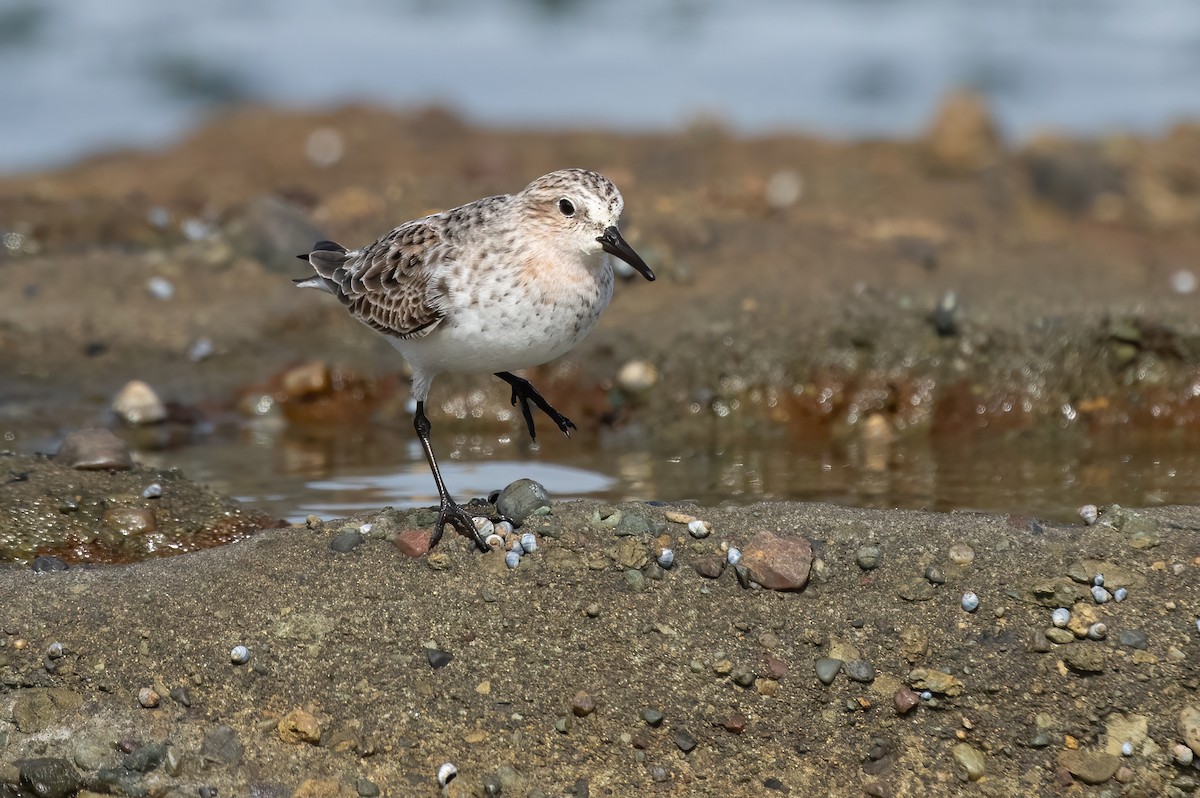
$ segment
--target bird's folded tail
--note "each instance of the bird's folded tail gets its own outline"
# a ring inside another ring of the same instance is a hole
[[[317,273],[313,276],[295,279],[297,286],[321,289],[331,293],[336,293],[335,284],[331,283],[335,272],[346,261],[348,250],[333,241],[323,240],[317,242],[310,253],[296,255],[299,259],[309,262]]]

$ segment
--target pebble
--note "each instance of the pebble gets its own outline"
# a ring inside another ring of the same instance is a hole
[[[673,741],[678,748],[684,753],[688,753],[695,749],[697,742],[693,736],[685,729],[680,729],[674,730],[671,735]]]
[[[151,425],[165,421],[168,416],[167,408],[155,391],[146,382],[139,380],[131,380],[120,389],[112,402],[111,409],[122,421],[133,426]]]
[[[73,748],[73,758],[76,765],[86,771],[98,770],[110,762],[114,752],[111,743],[91,736],[81,736],[76,741]]]
[[[975,557],[975,553],[972,547],[964,543],[958,543],[953,545],[949,548],[948,555],[951,562],[958,566],[970,566],[974,561]]]
[[[144,687],[139,690],[137,697],[139,704],[145,708],[153,708],[159,705],[161,698],[159,694],[151,687]]]
[[[708,522],[698,519],[694,519],[687,523],[688,532],[693,538],[702,539],[708,537],[711,532],[711,526]]]
[[[731,565],[737,565],[741,563],[742,559],[742,552],[738,549],[734,547],[730,547],[727,552],[726,557],[727,562]]]
[[[621,389],[631,393],[642,393],[655,385],[659,379],[659,373],[655,366],[646,360],[632,360],[625,363],[617,373],[617,382]]]
[[[1197,276],[1192,271],[1185,269],[1179,269],[1171,274],[1170,279],[1171,289],[1178,294],[1190,294],[1196,291],[1199,282]]]
[[[919,704],[920,700],[920,695],[911,689],[905,686],[898,689],[893,697],[893,701],[896,712],[900,715],[906,714]]]
[[[196,363],[200,362],[213,355],[215,351],[215,347],[211,339],[203,337],[196,340],[189,348],[188,353],[188,357],[191,362]]]
[[[755,535],[743,552],[743,560],[741,564],[745,566],[752,580],[767,589],[783,591],[800,590],[804,588],[810,576],[813,554],[811,543],[806,538],[799,536],[782,536],[766,530]]]
[[[57,557],[46,555],[39,555],[34,558],[30,568],[36,573],[43,573],[68,570],[69,566],[66,562]]]
[[[1103,783],[1114,776],[1122,761],[1117,757],[1103,752],[1066,749],[1060,753],[1058,758],[1059,764],[1071,774],[1085,783],[1094,785]]]
[[[363,778],[358,778],[355,783],[355,789],[358,795],[362,798],[377,798],[381,793],[380,787],[374,782],[369,779]]]
[[[426,648],[425,651],[427,660],[432,669],[437,670],[447,666],[453,661],[454,657],[452,653],[434,648]]]
[[[570,708],[573,714],[577,717],[582,718],[592,714],[596,710],[596,705],[595,701],[590,694],[585,691],[578,691],[572,699]]]
[[[279,739],[286,744],[295,745],[305,743],[316,745],[320,742],[321,730],[318,720],[310,713],[302,709],[295,709],[285,715],[279,722],[276,729]]]
[[[720,577],[723,572],[726,565],[726,559],[715,557],[703,557],[691,560],[691,566],[696,573],[705,578],[710,579],[715,579]]]
[[[508,568],[513,569],[517,568],[519,565],[521,556],[519,551],[515,550],[509,550],[505,555],[505,563]]]
[[[169,300],[173,297],[174,291],[174,285],[168,280],[160,276],[153,276],[147,281],[146,286],[149,293],[157,299],[164,301]]]
[[[1060,645],[1068,644],[1074,642],[1076,638],[1073,632],[1067,629],[1052,627],[1044,631],[1045,637],[1054,643]]]
[[[1180,766],[1186,767],[1192,764],[1195,758],[1195,753],[1186,745],[1182,743],[1176,743],[1172,748],[1172,758]]]
[[[162,486],[158,483],[152,483],[143,490],[142,497],[146,499],[159,498],[162,496]]]
[[[245,645],[237,645],[232,648],[230,652],[230,659],[232,663],[238,665],[246,663],[250,658],[250,651]]]
[[[882,550],[880,546],[874,544],[870,544],[859,547],[856,552],[856,562],[861,569],[865,571],[873,570],[878,567],[882,554]]]
[[[64,654],[64,647],[62,643],[57,641],[52,643],[47,647],[46,654],[50,659],[60,659]]]
[[[151,743],[141,746],[124,757],[122,763],[123,767],[129,770],[141,773],[149,772],[160,766],[166,758],[169,750],[168,745],[164,743]]]
[[[1122,630],[1118,635],[1118,642],[1125,647],[1141,650],[1146,650],[1148,647],[1148,639],[1146,633],[1140,630]]]
[[[1134,754],[1134,749],[1133,744],[1129,741],[1124,741],[1121,746],[1121,752],[1122,756],[1126,757],[1130,757]]]
[[[976,611],[980,605],[980,598],[973,592],[968,592],[963,594],[961,601],[962,608],[967,612],[972,613]]]
[[[648,725],[652,727],[658,727],[664,721],[664,713],[656,709],[647,707],[643,709],[640,714],[643,721]]]
[[[1099,673],[1105,670],[1106,662],[1101,647],[1083,646],[1074,645],[1066,648],[1063,658],[1065,663],[1074,670],[1085,673]]]
[[[206,735],[200,749],[200,757],[205,761],[218,763],[229,766],[237,766],[241,761],[244,754],[244,747],[234,730],[227,725],[219,725]]]
[[[814,666],[818,679],[827,686],[832,684],[840,670],[842,669],[843,661],[839,659],[829,658],[820,658],[815,661]]]
[[[550,497],[544,486],[532,479],[522,479],[512,482],[502,490],[496,500],[496,507],[499,514],[510,520],[514,525],[520,527],[530,516],[547,514],[550,509]]]
[[[1100,586],[1093,586],[1090,591],[1093,598],[1097,604],[1103,604],[1108,602],[1112,597],[1108,590]]]
[[[458,770],[454,763],[447,762],[440,766],[437,772],[437,780],[440,786],[444,787],[457,776]]]
[[[936,585],[944,584],[946,580],[943,571],[935,565],[930,565],[925,569],[924,576],[927,581],[931,584]]]
[[[61,464],[71,468],[83,470],[126,470],[134,466],[129,446],[110,431],[103,429],[85,429],[71,432],[66,435],[56,454],[56,460]]]
[[[1178,713],[1178,731],[1184,743],[1196,754],[1200,754],[1200,703],[1186,706]]]
[[[1060,607],[1054,610],[1052,614],[1052,622],[1054,626],[1061,629],[1067,627],[1071,620],[1071,614],[1069,609]]]
[[[765,189],[765,198],[768,206],[774,210],[782,210],[796,203],[802,197],[804,189],[804,181],[801,175],[793,171],[784,169],[775,172],[768,178]]]
[[[1104,586],[1105,582],[1105,578],[1102,574],[1098,574],[1093,577],[1092,582],[1093,586]]]
[[[336,536],[329,542],[329,548],[335,552],[340,553],[348,553],[364,542],[366,538],[356,529],[347,529]]]
[[[952,751],[955,761],[962,767],[970,781],[977,781],[984,776],[986,764],[983,753],[977,749],[965,743],[959,743],[953,747]]]
[[[1085,525],[1090,526],[1098,522],[1099,512],[1097,506],[1093,504],[1085,504],[1078,509],[1078,513]]]
[[[46,757],[20,760],[15,763],[18,770],[18,781],[21,786],[28,787],[28,791],[13,791],[11,795],[34,795],[40,798],[65,798],[76,795],[83,785],[81,780],[73,765],[67,759]]]
[[[854,681],[864,683],[870,683],[874,681],[876,675],[874,665],[868,660],[860,660],[862,659],[845,662],[842,667],[848,678]]]

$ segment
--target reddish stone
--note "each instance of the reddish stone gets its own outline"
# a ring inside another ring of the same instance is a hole
[[[416,529],[408,529],[396,535],[393,541],[395,546],[403,553],[412,558],[418,558],[424,555],[428,551],[431,534],[430,530]]]
[[[692,566],[695,571],[701,576],[706,578],[713,579],[720,577],[726,565],[726,559],[722,557],[705,557],[693,561]]]
[[[802,590],[809,579],[813,556],[812,546],[808,540],[800,536],[784,537],[771,532],[759,532],[743,550],[742,563],[749,572],[751,579],[766,588],[773,590]]]
[[[764,654],[764,670],[767,677],[775,680],[779,680],[787,673],[788,669],[787,663],[780,658],[769,652]]]
[[[747,720],[745,716],[739,713],[734,713],[727,718],[722,724],[723,728],[733,734],[741,734],[745,729],[747,724]]]
[[[920,702],[920,698],[919,694],[906,686],[896,691],[894,695],[894,704],[897,714],[902,715],[906,714],[914,708]]]
[[[572,712],[578,717],[585,717],[591,714],[595,711],[596,707],[594,699],[586,691],[578,691],[572,700],[571,705]]]

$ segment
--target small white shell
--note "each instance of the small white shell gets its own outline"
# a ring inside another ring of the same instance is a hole
[[[1087,633],[1087,638],[1095,640],[1102,640],[1106,638],[1107,634],[1107,626],[1102,622],[1096,622],[1090,626]]]
[[[144,687],[139,690],[137,698],[140,705],[145,708],[153,708],[159,705],[161,698],[159,694],[151,687]]]
[[[1093,577],[1092,582],[1093,586],[1104,586],[1105,582],[1104,576],[1102,574],[1098,574]]]
[[[711,532],[711,525],[707,522],[700,519],[693,519],[686,525],[691,536],[698,539],[702,539],[708,536]]]
[[[437,779],[440,786],[446,786],[449,782],[455,778],[458,772],[457,768],[453,763],[447,762],[440,766],[437,773]]]
[[[1128,592],[1126,588],[1122,587],[1115,589],[1113,597],[1116,602],[1122,602],[1127,598]]]
[[[977,610],[980,604],[980,600],[977,594],[973,592],[967,592],[962,595],[961,603],[964,610],[968,612],[973,612]]]
[[[536,551],[537,547],[537,543],[535,535],[532,533],[523,533],[519,539],[520,547],[527,553],[532,553]]]
[[[656,559],[657,563],[664,569],[669,569],[673,565],[675,556],[673,550],[670,548],[664,548],[657,554]]]
[[[494,526],[490,519],[480,516],[472,518],[476,530],[485,538],[493,532]]]
[[[742,554],[738,548],[730,547],[727,552],[727,562],[731,565],[736,565],[740,563],[742,559]]]
[[[1086,525],[1093,525],[1098,521],[1099,513],[1098,508],[1093,504],[1087,504],[1082,506],[1078,510],[1078,514]]]
[[[494,549],[503,549],[505,542],[502,536],[493,532],[493,533],[486,536],[485,543],[490,547]]]
[[[245,645],[237,645],[230,650],[230,659],[233,664],[244,664],[250,659],[250,651]]]
[[[143,498],[149,499],[152,498],[158,498],[162,496],[162,486],[158,483],[152,483],[143,490],[142,494]]]
[[[46,655],[51,659],[57,659],[62,657],[64,653],[64,648],[61,642],[53,642],[47,647]]]
[[[1122,756],[1126,757],[1130,757],[1134,754],[1134,749],[1133,745],[1131,741],[1123,741],[1121,748],[1121,752]]]
[[[1054,610],[1052,614],[1052,621],[1054,627],[1061,628],[1066,628],[1070,622],[1071,618],[1071,612],[1066,608],[1061,607]]]
[[[518,567],[520,560],[520,554],[518,550],[509,550],[505,556],[505,564],[511,569]]]
[[[506,536],[513,534],[514,530],[513,524],[507,520],[500,520],[494,524],[494,530],[499,534]]]

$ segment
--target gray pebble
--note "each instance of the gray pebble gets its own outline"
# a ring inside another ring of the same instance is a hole
[[[129,446],[110,431],[103,429],[84,429],[68,433],[59,448],[55,457],[57,462],[67,467],[85,470],[127,470],[134,466]]]
[[[425,651],[428,663],[435,671],[448,665],[453,661],[454,657],[452,653],[433,648],[427,648]]]
[[[340,553],[348,553],[364,542],[366,538],[356,529],[347,529],[336,536],[329,542],[329,548],[335,552]]]
[[[501,491],[496,501],[496,507],[499,514],[511,520],[514,525],[519,526],[534,514],[545,514],[549,512],[550,498],[544,486],[532,479],[520,479],[510,484]]]
[[[943,571],[938,567],[934,565],[930,565],[925,570],[924,575],[926,580],[933,585],[939,585],[944,584],[946,580]]]
[[[733,670],[732,675],[732,679],[735,683],[742,687],[748,688],[754,685],[755,675],[753,671],[742,667],[738,667]]]
[[[882,551],[881,547],[875,544],[870,544],[859,547],[856,552],[856,561],[859,567],[865,571],[875,569],[879,565],[882,555]]]
[[[66,562],[57,557],[46,555],[40,555],[35,557],[32,565],[32,571],[39,573],[62,571],[66,571],[69,567]]]
[[[1098,604],[1102,604],[1108,602],[1112,597],[1110,593],[1103,587],[1097,585],[1091,588],[1091,594],[1094,600]]]
[[[640,715],[645,723],[653,727],[660,726],[664,718],[664,713],[654,708],[647,707],[642,710]]]
[[[363,798],[375,798],[381,794],[381,790],[377,784],[370,780],[365,778],[360,778],[356,780],[355,787],[357,794]]]
[[[1128,596],[1128,592],[1126,588],[1121,587],[1116,589],[1113,593],[1113,597],[1115,602],[1121,602],[1125,600]]]
[[[869,683],[874,681],[876,675],[874,666],[869,660],[854,660],[843,663],[842,667],[848,678],[856,682]]]
[[[681,728],[672,732],[671,736],[673,741],[679,749],[685,753],[688,753],[695,749],[697,742],[693,736],[685,729]]]
[[[236,733],[232,728],[226,725],[219,725],[206,735],[200,749],[200,757],[207,761],[231,766],[235,766],[241,762],[244,752],[244,747],[240,742]]]
[[[76,740],[73,751],[73,758],[77,766],[86,771],[92,771],[97,770],[110,764],[114,756],[113,746],[96,738],[85,735]]]
[[[636,569],[625,569],[623,576],[625,584],[631,589],[635,591],[642,591],[645,587],[645,577],[641,571]]]
[[[1118,642],[1123,646],[1130,648],[1141,650],[1146,650],[1148,647],[1148,639],[1146,633],[1140,630],[1122,630],[1118,635]]]
[[[165,760],[168,749],[167,743],[150,743],[142,746],[124,757],[122,765],[127,769],[138,772],[148,772],[155,769]]]
[[[824,684],[828,685],[832,684],[842,667],[843,661],[839,659],[829,658],[820,658],[815,661],[814,665],[818,679]]]

